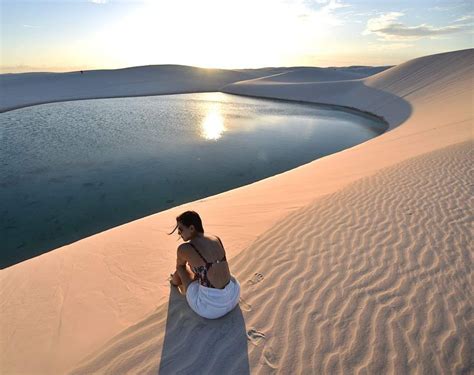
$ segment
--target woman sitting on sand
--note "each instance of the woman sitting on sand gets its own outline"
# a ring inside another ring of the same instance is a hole
[[[228,265],[224,248],[220,238],[216,236],[205,235],[201,219],[198,213],[194,211],[187,211],[176,217],[177,225],[170,234],[178,228],[178,233],[184,241],[190,241],[179,245],[177,252],[177,258],[176,271],[170,275],[170,284],[179,287],[186,296],[187,301],[192,310],[201,316],[210,319],[218,318],[230,312],[238,304],[240,295],[240,283],[231,275]],[[190,265],[190,270],[186,267],[186,263]]]

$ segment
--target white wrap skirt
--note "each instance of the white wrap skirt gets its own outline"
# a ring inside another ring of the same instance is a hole
[[[231,276],[230,282],[222,289],[210,288],[200,285],[198,280],[193,281],[188,287],[186,293],[186,298],[189,305],[194,312],[203,317],[209,319],[215,319],[223,316],[235,308],[239,302],[240,296],[240,284],[234,276]]]

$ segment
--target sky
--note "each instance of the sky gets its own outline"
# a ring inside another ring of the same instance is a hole
[[[1,24],[0,73],[44,71],[59,72],[98,69],[111,69],[146,65],[175,64],[226,69],[295,66],[395,65],[421,56],[473,47],[474,25],[474,0],[417,0],[403,1],[373,0],[149,0],[72,0],[46,1],[0,0]]]

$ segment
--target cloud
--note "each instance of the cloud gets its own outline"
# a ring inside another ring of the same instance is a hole
[[[89,2],[96,4],[105,4],[109,1],[107,0],[89,0]]]
[[[377,33],[389,37],[399,37],[407,39],[411,38],[416,39],[429,36],[442,35],[456,33],[464,31],[464,27],[454,26],[449,26],[436,28],[426,24],[422,24],[418,26],[409,27],[400,23],[396,24],[392,24],[380,29],[374,31]]]
[[[460,20],[464,22],[469,19],[470,16],[463,17],[452,24],[444,27],[436,27],[426,24],[422,24],[415,26],[408,26],[398,21],[398,18],[404,15],[404,13],[398,12],[390,12],[368,20],[366,27],[362,34],[364,35],[375,34],[383,41],[405,41],[416,40],[427,37],[434,37],[462,32],[470,30],[470,24],[459,24]]]
[[[388,12],[390,13],[383,14],[377,17],[369,19],[367,23],[366,29],[364,30],[363,35],[367,35],[373,33],[374,31],[389,25],[400,17],[404,15],[403,13],[399,12]]]
[[[297,1],[293,2],[296,3],[300,6],[307,9],[310,12],[315,12],[321,14],[330,14],[334,13],[334,11],[338,9],[350,7],[352,5],[345,3],[343,3],[342,0],[313,0],[313,4],[303,0]],[[315,2],[317,5],[314,4]]]
[[[474,16],[472,15],[467,15],[459,18],[452,22],[453,23],[459,23],[466,24],[464,23],[471,24],[474,20]]]
[[[323,6],[322,10],[328,12],[341,8],[350,7],[350,4],[345,4],[343,3],[339,0],[329,0],[327,4]]]
[[[305,19],[309,21],[314,21],[319,19],[324,18],[328,24],[335,26],[340,25],[343,23],[342,19],[336,15],[338,9],[346,8],[351,6],[350,4],[344,3],[340,0],[317,0],[316,2],[322,6],[316,10],[308,8],[306,4],[302,5],[306,12],[299,17]]]
[[[315,22],[320,23],[323,19],[325,23],[329,25],[336,26],[343,24],[342,18],[337,16],[335,10],[349,7],[352,5],[344,3],[340,0],[316,0],[316,3],[322,5],[321,7],[315,9],[314,6],[309,6],[305,1],[295,2],[297,7],[302,10],[302,13],[298,15],[299,19],[309,22]]]
[[[38,26],[35,26],[27,24],[22,24],[23,27],[28,28],[38,28]]]

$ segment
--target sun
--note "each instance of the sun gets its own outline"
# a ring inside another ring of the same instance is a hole
[[[191,1],[174,0],[146,2],[115,23],[106,26],[95,36],[97,52],[117,65],[128,66],[135,66],[161,64],[176,64],[189,65],[207,68],[246,68],[264,66],[273,66],[286,63],[285,57],[300,52],[310,36],[305,30],[307,26],[293,9],[286,7],[284,2],[276,0],[272,2],[266,0],[254,1],[227,2],[211,0]],[[313,22],[313,32],[319,23]]]

